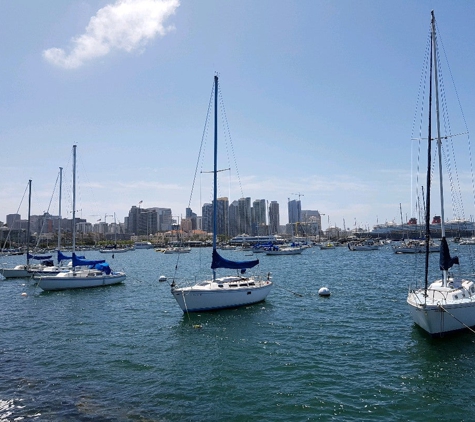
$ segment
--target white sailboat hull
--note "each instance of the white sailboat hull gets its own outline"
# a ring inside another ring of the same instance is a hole
[[[127,278],[124,272],[115,272],[108,275],[99,271],[87,270],[85,271],[72,271],[60,273],[54,276],[38,277],[38,287],[46,291],[53,291],[74,289],[98,287],[107,286],[121,283]]]
[[[303,250],[303,248],[282,248],[278,250],[270,250],[266,251],[266,255],[294,255],[301,254]]]
[[[120,248],[122,249],[102,249],[98,251],[101,253],[112,253],[110,254],[119,253],[124,253],[129,251],[131,249],[126,249]]]
[[[172,287],[172,293],[181,308],[185,312],[210,311],[229,308],[234,308],[253,304],[264,301],[269,293],[273,284],[270,280],[260,281],[256,281],[253,279],[242,279],[238,277],[226,277],[228,278],[218,279],[214,282],[208,281],[189,287],[180,288]]]
[[[424,295],[424,289],[420,289],[409,293],[407,300],[410,309],[410,313],[415,323],[431,335],[435,336],[458,331],[475,326],[475,286],[472,281],[460,279],[451,281],[448,287],[442,287],[442,283],[440,280],[433,283],[429,287],[427,291],[427,299]]]
[[[32,274],[28,272],[28,267],[25,265],[18,265],[13,268],[4,268],[0,269],[0,273],[2,274],[4,278],[28,278],[32,276]]]

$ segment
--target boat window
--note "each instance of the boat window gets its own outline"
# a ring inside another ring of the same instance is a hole
[[[218,284],[218,287],[223,288],[223,285],[222,284]]]
[[[237,284],[229,284],[229,287],[238,287]]]

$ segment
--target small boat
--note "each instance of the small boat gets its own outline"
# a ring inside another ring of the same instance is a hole
[[[431,32],[430,65],[431,73],[429,80],[428,137],[426,208],[425,218],[426,228],[425,236],[428,241],[431,237],[430,216],[431,201],[430,190],[433,169],[432,142],[436,142],[436,149],[438,156],[438,163],[441,217],[440,221],[441,239],[440,256],[438,265],[441,271],[441,277],[429,284],[429,242],[426,242],[425,255],[424,287],[410,289],[407,298],[410,313],[415,324],[432,336],[439,336],[475,326],[475,284],[470,278],[460,275],[455,275],[449,272],[454,265],[459,264],[459,257],[451,257],[445,231],[443,170],[442,165],[442,140],[446,143],[450,141],[451,134],[441,134],[439,113],[445,110],[439,110],[439,88],[438,83],[440,75],[438,68],[440,60],[438,55],[435,18],[433,10],[431,16]],[[436,133],[434,139],[432,133],[432,107],[434,94],[435,96]],[[451,145],[444,147],[445,151],[449,150]],[[432,86],[435,85],[435,94]]]
[[[279,255],[296,255],[301,254],[304,249],[306,249],[306,248],[299,246],[279,246],[275,245],[267,250],[265,251],[266,255],[274,256]]]
[[[137,241],[139,242],[135,242],[134,245],[135,249],[149,249],[153,248],[153,246],[151,242],[147,241]]]
[[[99,250],[100,253],[112,253],[110,254],[119,253],[124,253],[129,251],[131,249],[127,248],[117,248],[111,247],[113,248],[104,248]]]
[[[325,242],[320,245],[320,249],[324,250],[331,249],[335,249],[335,244],[333,242],[327,241],[329,242]]]
[[[368,251],[379,250],[380,245],[376,243],[371,239],[368,239],[363,241],[357,242],[349,242],[348,245],[348,249],[351,251]]]
[[[401,244],[393,246],[393,249],[396,254],[410,254],[425,253],[426,249],[425,245],[425,241],[414,240],[410,240],[401,243]],[[429,253],[435,252],[439,252],[441,246],[432,241],[430,241],[429,246]]]
[[[189,253],[191,252],[191,248],[189,247],[170,247],[172,248],[168,248],[163,251],[164,254],[176,254]]]
[[[217,206],[217,178],[218,172],[217,161],[218,135],[217,131],[218,119],[218,75],[214,76],[214,147],[213,192],[213,244],[211,262],[212,278],[198,283],[192,286],[180,287],[173,281],[171,285],[171,293],[184,313],[189,312],[207,311],[240,307],[264,301],[271,290],[273,285],[269,274],[264,278],[245,275],[245,271],[254,267],[259,264],[259,260],[245,261],[232,261],[224,258],[217,252],[217,217],[218,213]],[[236,269],[237,275],[217,277],[216,269]]]
[[[28,185],[29,194],[28,211],[28,219],[26,235],[26,264],[17,265],[12,268],[8,268],[3,266],[0,269],[0,273],[3,277],[7,279],[14,278],[28,278],[32,277],[32,273],[35,269],[39,269],[43,266],[41,263],[35,264],[31,264],[29,260],[37,260],[41,261],[50,259],[52,255],[46,256],[36,256],[29,253],[30,240],[31,198],[31,194],[32,180],[29,180]]]

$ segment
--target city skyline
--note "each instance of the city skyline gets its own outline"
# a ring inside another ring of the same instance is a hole
[[[289,201],[288,208],[296,207],[298,211],[298,218],[289,219],[288,223],[281,225],[280,218],[279,205],[277,201],[267,201],[263,199],[256,199],[251,203],[251,198],[242,198],[229,204],[228,198],[222,196],[218,201],[217,211],[218,223],[218,233],[233,236],[241,233],[245,233],[254,235],[281,232],[283,227],[297,223],[304,223],[315,222],[316,217],[321,228],[321,218],[318,210],[301,210],[300,201]],[[200,219],[199,229],[212,233],[212,203],[206,203],[201,207],[202,215],[197,215],[191,208],[187,208],[185,217],[174,217],[171,209],[163,207],[140,208],[134,205],[130,208],[128,215],[121,221],[117,219],[115,215],[107,214],[102,218],[91,221],[76,215],[76,220],[94,226],[124,226],[127,233],[134,233],[139,235],[146,233],[170,231],[176,225],[181,226],[184,220],[196,221],[190,225],[190,229],[197,229],[196,219]],[[49,231],[57,230],[55,221],[72,221],[72,219],[46,212],[40,215],[31,215],[32,226],[38,226],[32,230],[41,231],[38,225],[42,224],[40,220],[49,221]],[[4,225],[10,228],[26,228],[27,218],[22,218],[21,214],[6,214]],[[113,220],[107,223],[108,216]],[[293,214],[289,210],[289,215]]]

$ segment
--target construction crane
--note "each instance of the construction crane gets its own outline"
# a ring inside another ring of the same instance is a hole
[[[104,217],[104,222],[107,223],[107,217],[114,217],[114,215],[105,214]]]
[[[303,193],[302,195],[299,191],[299,193],[292,193],[292,195],[294,195],[298,196],[300,202],[300,197],[305,195]]]

